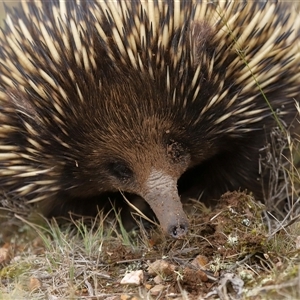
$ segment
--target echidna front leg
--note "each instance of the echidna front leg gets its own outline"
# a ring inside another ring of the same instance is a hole
[[[183,210],[179,195],[177,189],[177,179],[170,176],[160,171],[153,170],[150,175],[146,183],[146,191],[142,195],[145,200],[150,206],[157,218],[163,231],[168,235],[174,238],[180,238],[184,236],[187,232],[188,228],[188,221],[186,216]]]

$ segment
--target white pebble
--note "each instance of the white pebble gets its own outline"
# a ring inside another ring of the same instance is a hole
[[[121,281],[120,283],[126,285],[124,284],[131,285],[135,285],[137,286],[142,284],[144,280],[144,275],[142,270],[137,270],[139,271],[133,271],[129,273],[127,273]]]

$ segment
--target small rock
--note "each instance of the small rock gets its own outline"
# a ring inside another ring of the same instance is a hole
[[[154,277],[153,281],[157,284],[161,284],[163,281],[160,275],[158,275]]]
[[[209,262],[207,257],[202,255],[197,255],[199,256],[195,257],[191,264],[203,270],[206,270],[207,268],[208,262]]]
[[[31,277],[29,283],[29,290],[32,291],[39,289],[41,286],[41,282],[38,278],[34,277]]]
[[[148,290],[149,290],[153,287],[152,286],[151,284],[147,284],[147,283],[143,286]]]
[[[137,270],[139,271],[133,271],[129,273],[127,273],[121,281],[120,283],[126,285],[124,284],[131,285],[135,285],[137,286],[142,284],[144,280],[144,275],[142,270]]]
[[[149,275],[156,275],[167,276],[173,274],[175,269],[175,265],[173,265],[164,260],[158,260],[149,265],[148,270]]]
[[[158,296],[165,288],[165,286],[160,284],[155,286],[150,290],[150,294],[153,296]]]

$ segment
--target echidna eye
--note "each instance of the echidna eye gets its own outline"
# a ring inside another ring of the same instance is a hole
[[[110,162],[108,165],[108,169],[112,175],[120,180],[127,180],[131,178],[132,178],[133,174],[132,170],[122,162]]]

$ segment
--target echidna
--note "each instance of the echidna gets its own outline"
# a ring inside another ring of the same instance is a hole
[[[253,191],[259,197],[263,194],[258,172],[259,149],[267,143],[272,128],[276,126],[290,126],[295,116],[295,100],[299,100],[300,80],[300,51],[299,47],[300,17],[288,4],[269,2],[214,1],[140,0],[133,1],[53,0],[49,1],[22,1],[22,8],[9,13],[0,40],[0,186],[3,191],[31,202],[45,202],[48,214],[65,205],[83,203],[88,207],[90,199],[95,199],[105,192],[125,192],[143,197],[150,206],[167,234],[179,238],[187,232],[188,222],[180,201],[177,185],[179,180],[189,183],[191,173],[198,180],[196,184],[210,197],[216,197],[229,190],[241,188]]]

